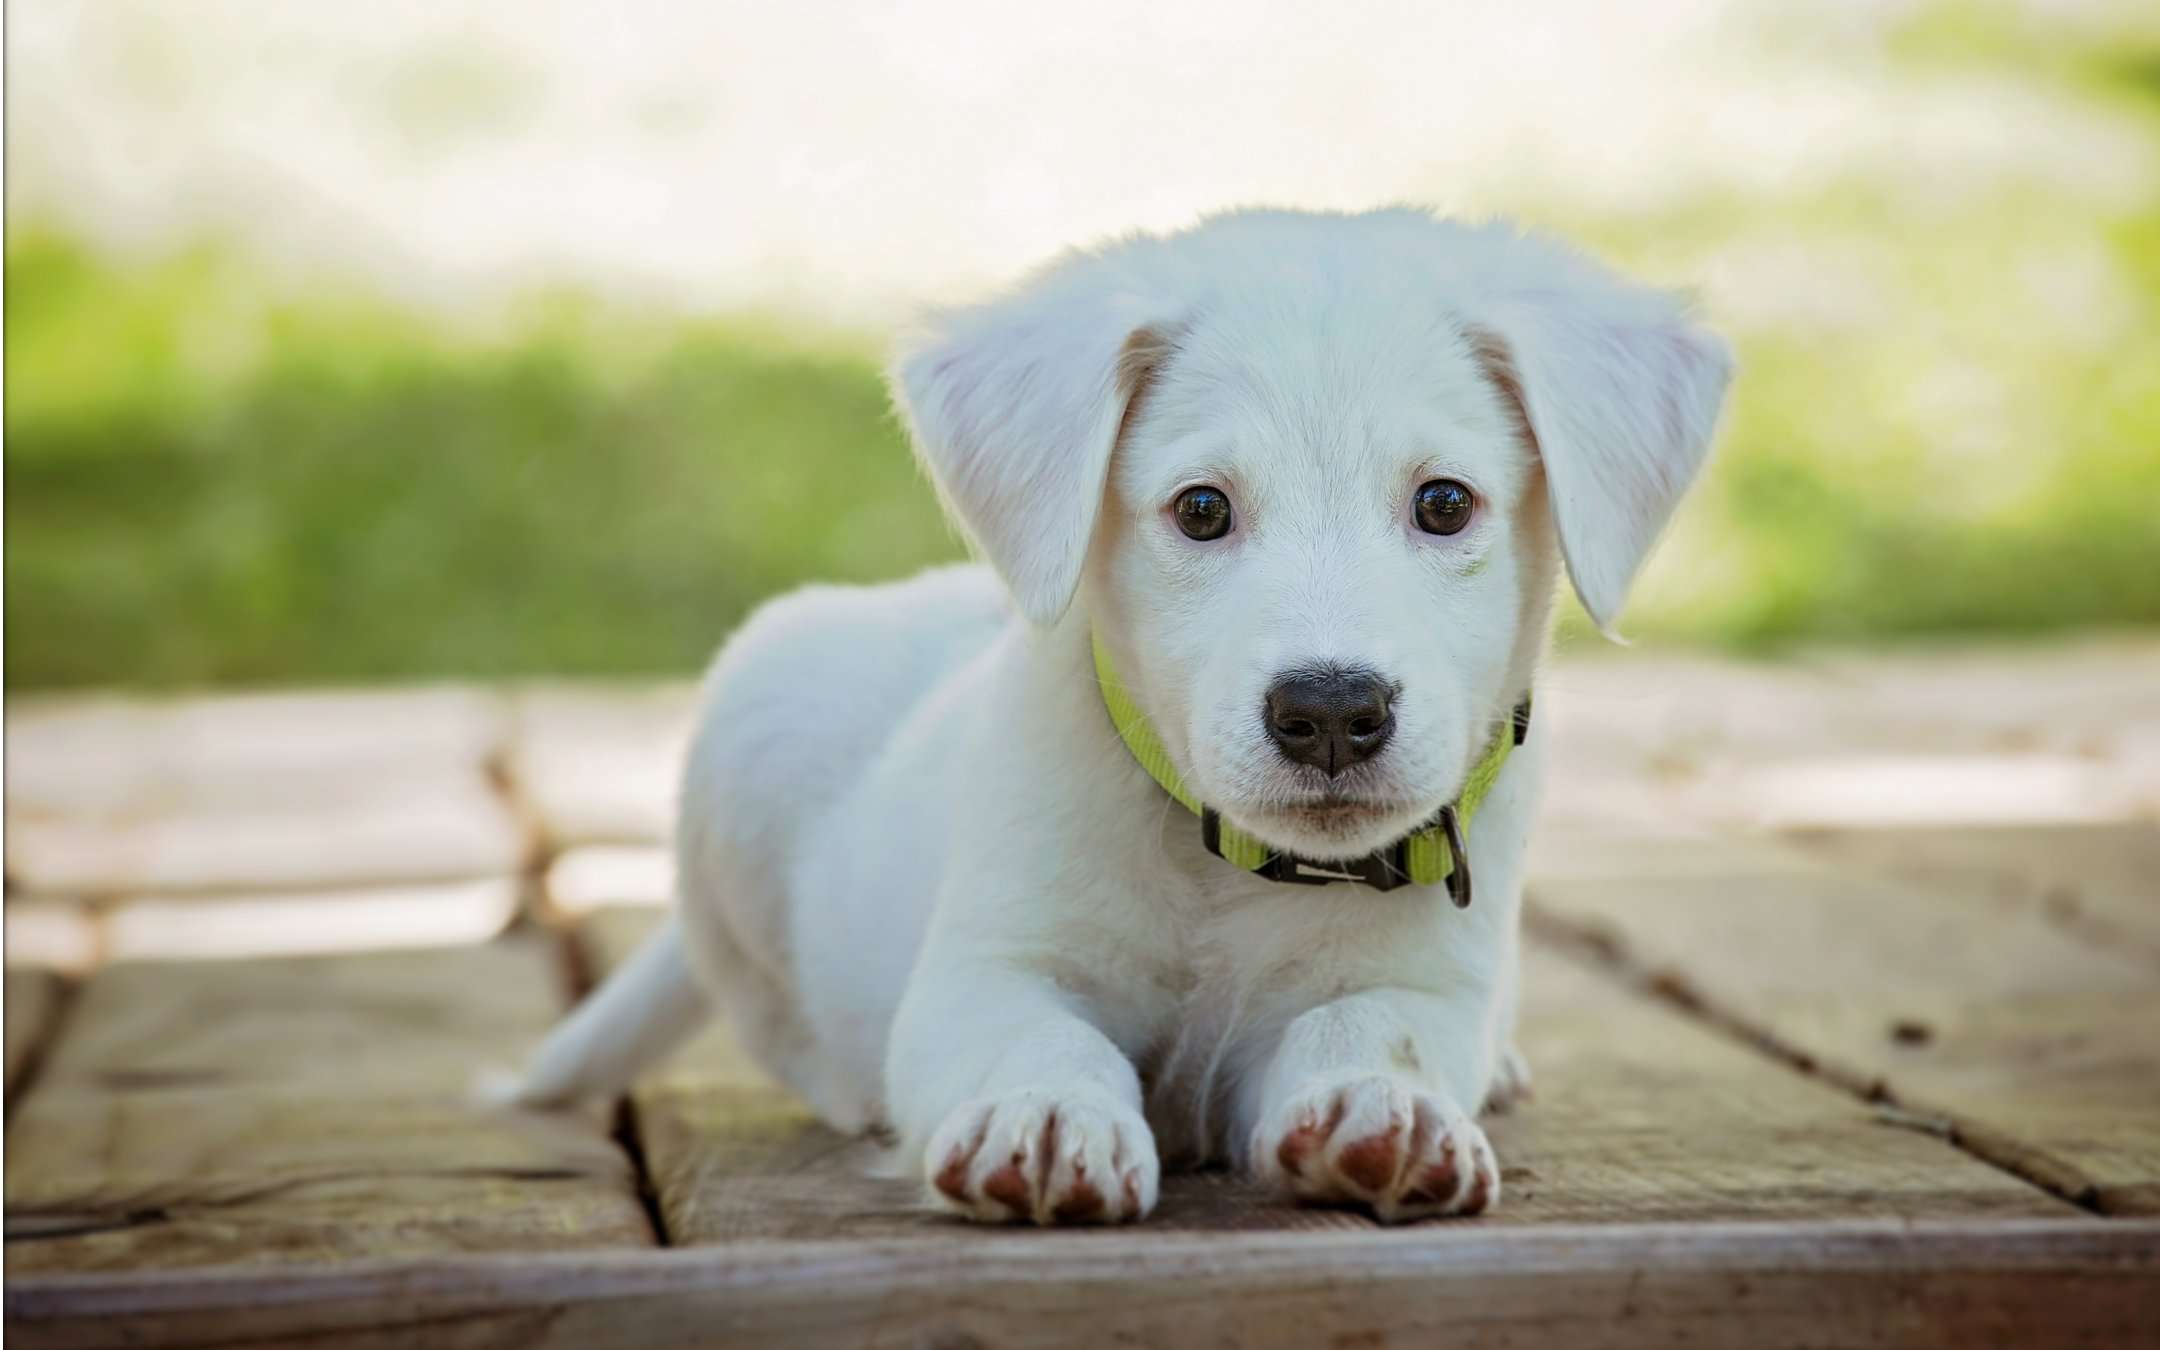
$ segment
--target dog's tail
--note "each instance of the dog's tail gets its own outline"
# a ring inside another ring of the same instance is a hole
[[[503,1094],[510,1104],[531,1107],[554,1107],[621,1093],[642,1070],[682,1044],[709,1019],[712,1010],[689,965],[678,920],[672,915],[622,968],[618,969],[549,1034],[521,1078]]]

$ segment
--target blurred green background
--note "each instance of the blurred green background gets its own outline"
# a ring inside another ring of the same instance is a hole
[[[686,672],[761,598],[800,580],[886,578],[959,552],[909,459],[876,374],[881,323],[770,303],[676,304],[574,279],[522,285],[503,301],[451,316],[358,272],[307,272],[299,285],[242,231],[197,223],[115,243],[52,192],[9,213],[6,252],[6,680],[9,687],[192,685],[413,677]],[[2082,176],[2052,172],[2046,144],[1984,177],[1947,186],[1878,156],[1796,181],[1689,182],[1619,205],[1541,193],[1509,213],[1573,235],[1621,266],[1676,284],[1714,270],[1709,316],[1736,339],[1743,368],[1714,469],[1653,566],[1625,628],[1638,637],[1768,651],[1803,641],[2160,624],[2160,31],[2148,6],[2088,6],[2069,23],[2042,6],[1903,6],[1868,39],[1888,82],[1999,90],[2105,129],[2114,159]],[[1749,48],[1840,61],[1843,49],[1790,8],[1747,10]],[[446,76],[450,120],[500,113]],[[34,114],[10,107],[9,152],[39,133]]]

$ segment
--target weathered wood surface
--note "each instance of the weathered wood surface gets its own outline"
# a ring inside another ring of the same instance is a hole
[[[228,894],[131,897],[99,907],[104,959],[111,961],[287,956],[478,943],[499,935],[517,914],[523,889],[517,877],[497,876],[432,884]]]
[[[5,1089],[12,1095],[19,1078],[46,1042],[59,1011],[62,990],[59,978],[46,969],[9,966],[4,970],[4,997]]]
[[[379,1256],[644,1246],[652,1241],[628,1162],[596,1116],[524,1117],[477,1107],[470,1096],[476,1069],[519,1057],[562,1009],[560,967],[552,944],[535,938],[473,948],[303,960],[112,966],[90,979],[8,1128],[6,1273],[273,1263],[314,1264]]]
[[[109,961],[300,955],[479,942],[500,933],[515,917],[527,888],[518,876],[492,876],[460,881],[368,887],[335,886],[312,890],[131,896],[92,902],[33,896],[8,898],[5,913],[8,959],[29,966],[80,974]]]
[[[2107,946],[2124,945],[2144,951],[2160,964],[2160,823],[2136,822],[2056,825],[1979,825],[1950,828],[1863,828],[1806,830],[1793,836],[1802,846],[1864,871],[1888,875],[1956,891],[1976,891],[2038,909],[2075,933]]]
[[[1586,659],[1555,661],[1541,686],[1540,711],[1554,722],[1556,755],[1547,786],[1548,819],[1569,827],[1670,829],[1681,823],[1721,827],[2160,820],[2160,643],[2124,637],[2027,648],[1917,650],[1907,654],[1798,653],[1774,663],[1746,663],[1673,653],[1589,651]]]
[[[1532,946],[1526,959],[1522,1044],[1536,1076],[1536,1097],[1526,1108],[1489,1120],[1490,1134],[1509,1174],[1504,1223],[1741,1219],[1799,1221],[1820,1217],[2072,1216],[2073,1208],[1929,1135],[1888,1126],[1879,1112],[1829,1083],[1796,1073],[1682,1015],[1626,991],[1575,963]]]
[[[2059,754],[2122,764],[2148,785],[2160,774],[2142,740],[2160,720],[2160,691],[2153,680],[2160,640],[2122,636],[2036,645],[1915,647],[1904,651],[1801,651],[1775,661],[1739,661],[1673,651],[1618,650],[1593,643],[1562,652],[1540,681],[1569,735],[1556,747],[1572,756],[1600,750],[1627,751],[1636,768],[1655,761],[1686,768],[1734,753],[1760,759],[1859,752]]]
[[[235,811],[255,807],[285,808],[297,800],[330,804],[390,796],[402,782],[464,776],[499,754],[507,736],[509,707],[501,695],[451,687],[347,692],[250,694],[163,700],[102,697],[9,700],[6,749],[7,807],[11,828],[22,817],[138,818],[184,811]]]
[[[1772,1347],[2104,1347],[2131,1350],[2160,1345],[2160,1223],[2088,1219],[2054,1222],[1615,1225],[1504,1230],[1475,1224],[1376,1232],[1169,1235],[1137,1247],[1126,1233],[977,1233],[963,1244],[824,1242],[353,1266],[307,1273],[60,1277],[9,1293],[7,1331],[22,1344],[88,1350],[147,1344],[229,1347],[298,1343],[351,1350],[413,1345],[566,1347],[777,1346],[1252,1347],[1426,1345],[1664,1350],[1677,1345]]]
[[[85,973],[103,958],[103,917],[92,907],[78,902],[46,898],[9,896],[5,902],[4,925],[6,957],[12,963],[72,973]]]
[[[681,761],[690,730],[695,688],[685,684],[656,686],[630,694],[604,688],[548,687],[520,691],[515,700],[513,737],[506,765],[513,787],[554,848],[586,844],[637,844],[663,841],[670,832]]]
[[[1578,939],[1620,970],[1795,1061],[1819,1067],[1857,1092],[1891,1098],[1921,1123],[1931,1119],[1989,1160],[2105,1212],[2146,1213],[2160,1209],[2160,1040],[2160,978],[2138,952],[2109,950],[2073,936],[2043,913],[1993,889],[1885,882],[1852,867],[1827,866],[1770,843],[1707,875],[1659,863],[1632,868],[1628,859],[1656,854],[1660,844],[1638,838],[1619,843],[1551,840],[1544,849],[1574,854],[1576,871],[1543,874],[1531,888],[1545,932]]]
[[[477,765],[455,775],[384,784],[382,794],[338,803],[299,799],[229,808],[186,806],[155,814],[120,816],[47,816],[25,813],[9,822],[7,867],[10,883],[24,892],[102,898],[145,892],[165,894],[429,882],[514,872],[527,857],[524,835]]]
[[[506,739],[507,704],[493,696],[458,689],[394,693],[260,695],[184,701],[70,700],[29,706],[9,719],[6,870],[10,892],[101,899],[136,893],[181,893],[427,882],[513,872],[527,857],[527,839],[491,781],[490,768]]]
[[[1523,1043],[1542,1085],[1532,1106],[1489,1122],[1504,1167],[1505,1201],[1488,1226],[1570,1222],[1894,1216],[2070,1216],[2073,1208],[1932,1136],[1885,1126],[1876,1112],[1834,1086],[1807,1079],[1559,957],[1530,953]],[[950,1228],[920,1205],[917,1183],[868,1175],[879,1149],[832,1133],[751,1063],[724,1028],[716,1026],[633,1092],[638,1133],[671,1241],[681,1245],[808,1238],[930,1236]],[[1157,1213],[1135,1243],[1172,1231],[1373,1226],[1346,1211],[1301,1210],[1222,1172],[1170,1178]],[[583,930],[594,967],[619,965],[659,920],[649,911],[613,910],[594,915]]]
[[[567,925],[581,916],[603,908],[628,906],[665,907],[673,896],[674,861],[670,850],[650,845],[587,845],[570,848],[554,858],[544,877],[544,898],[549,914]]]

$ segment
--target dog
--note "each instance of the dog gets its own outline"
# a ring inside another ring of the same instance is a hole
[[[1549,238],[1392,208],[1358,215],[1248,210],[1062,257],[997,299],[937,313],[899,346],[890,381],[924,469],[985,565],[945,567],[893,585],[801,589],[756,611],[711,667],[681,792],[677,909],[652,941],[544,1043],[518,1093],[531,1106],[615,1092],[719,1009],[757,1060],[839,1130],[883,1134],[933,1205],[985,1222],[1112,1223],[1148,1215],[1164,1169],[1228,1163],[1292,1199],[1357,1206],[1383,1221],[1479,1213],[1498,1203],[1501,1171],[1476,1116],[1527,1087],[1514,1040],[1524,852],[1548,735],[1533,694],[1562,568],[1591,619],[1609,633],[1636,572],[1708,453],[1732,369],[1727,348],[1672,295],[1628,283]]]

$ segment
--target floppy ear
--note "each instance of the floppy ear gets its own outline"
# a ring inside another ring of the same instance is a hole
[[[1670,295],[1599,280],[1582,289],[1512,295],[1488,304],[1470,334],[1473,350],[1516,410],[1543,464],[1559,543],[1575,591],[1598,628],[1611,635],[1631,582],[1707,455],[1733,365],[1729,350],[1718,336],[1690,322],[1681,303]]]
[[[1169,340],[1151,326],[1155,305],[1091,267],[1085,259],[1052,269],[1006,298],[933,316],[925,331],[902,345],[890,369],[896,402],[909,425],[917,452],[949,512],[1005,582],[1026,617],[1039,624],[1051,624],[1066,611],[1077,587],[1106,483],[1108,466],[1122,427]]]

